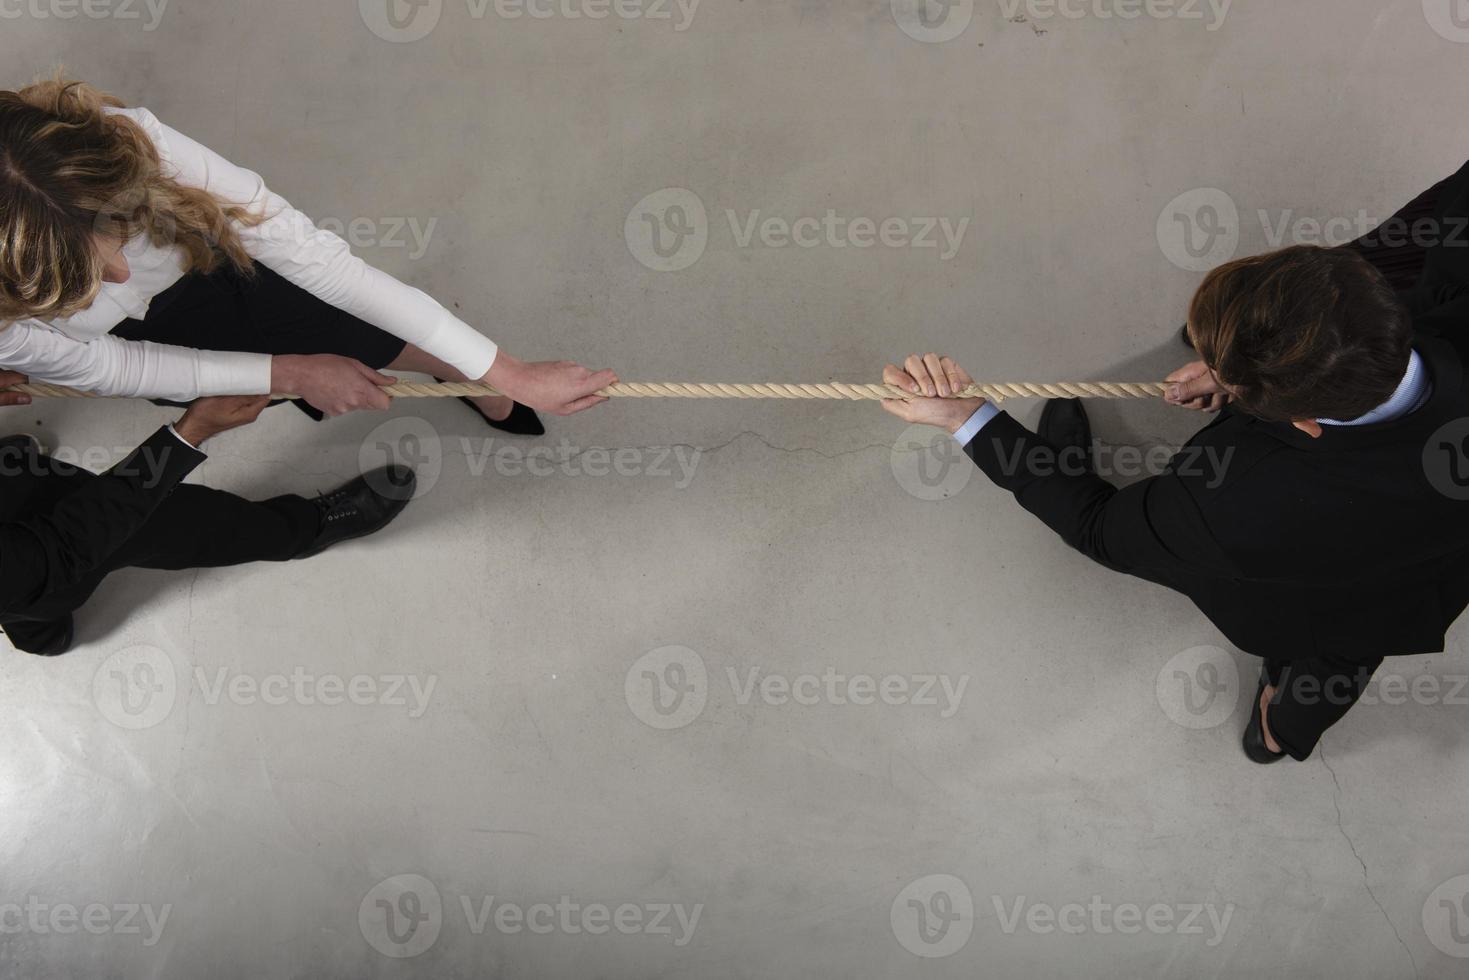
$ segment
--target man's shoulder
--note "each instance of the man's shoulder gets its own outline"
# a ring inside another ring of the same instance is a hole
[[[1292,448],[1274,426],[1227,407],[1218,417],[1181,447],[1170,464],[1169,471],[1200,503],[1206,498],[1219,500],[1238,492],[1259,476],[1261,466],[1280,454],[1292,452]]]

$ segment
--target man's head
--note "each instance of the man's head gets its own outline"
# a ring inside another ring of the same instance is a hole
[[[1360,417],[1389,399],[1403,379],[1411,356],[1412,326],[1409,315],[1384,277],[1355,250],[1298,246],[1229,263],[1210,272],[1192,301],[1188,319],[1190,336],[1201,358],[1233,394],[1238,408],[1261,419],[1307,424],[1318,418],[1349,420]]]

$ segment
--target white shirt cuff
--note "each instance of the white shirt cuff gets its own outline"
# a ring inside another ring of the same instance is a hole
[[[196,446],[188,441],[178,432],[173,424],[169,424],[167,427],[168,430],[178,441],[192,449],[202,452],[199,446]]]
[[[954,433],[954,437],[962,447],[967,446],[990,421],[999,414],[1000,409],[992,403],[987,401],[969,419],[961,428]]]
[[[986,401],[957,432],[953,433],[953,438],[958,439],[959,445],[969,445],[978,434],[1000,411],[992,401]]]

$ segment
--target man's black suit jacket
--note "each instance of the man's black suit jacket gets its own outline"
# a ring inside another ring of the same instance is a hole
[[[1425,360],[1434,388],[1428,403],[1404,419],[1359,427],[1328,427],[1319,439],[1227,409],[1191,440],[1163,474],[1121,490],[1092,475],[1068,475],[1053,465],[1055,449],[1002,412],[966,448],[983,471],[1073,546],[1105,566],[1167,586],[1187,595],[1239,650],[1284,661],[1327,654],[1367,662],[1381,656],[1441,651],[1447,629],[1469,602],[1469,265],[1469,171],[1468,164],[1439,193],[1439,233],[1420,282],[1406,297],[1419,333],[1415,346]]]

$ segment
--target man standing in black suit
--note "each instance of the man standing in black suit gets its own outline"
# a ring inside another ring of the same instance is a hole
[[[1119,490],[1090,471],[1091,432],[1079,402],[1048,403],[1037,435],[982,400],[930,398],[883,403],[904,420],[947,428],[986,474],[1073,546],[1106,567],[1170,587],[1188,596],[1239,650],[1264,658],[1259,688],[1244,738],[1245,753],[1259,763],[1308,758],[1323,733],[1353,706],[1385,656],[1442,651],[1446,632],[1469,600],[1469,174],[1468,164],[1365,238],[1335,250],[1301,246],[1224,265],[1207,276],[1191,305],[1185,335],[1202,359],[1174,374],[1170,403],[1220,412],[1159,475]],[[971,382],[953,360],[929,354],[887,368],[883,380],[922,395],[945,396]]]
[[[200,448],[208,438],[254,421],[270,401],[264,396],[225,397],[196,400],[176,423],[159,429],[123,460],[100,476],[45,457],[32,436],[14,436],[0,441],[0,625],[16,650],[47,656],[65,653],[74,642],[74,614],[109,573],[124,567],[179,570],[308,557],[342,541],[379,531],[405,508],[416,486],[413,472],[396,465],[372,472],[314,500],[288,494],[261,503],[181,481],[206,458]],[[0,388],[26,381],[22,375],[0,370]],[[25,404],[28,396],[5,391],[0,404]]]

